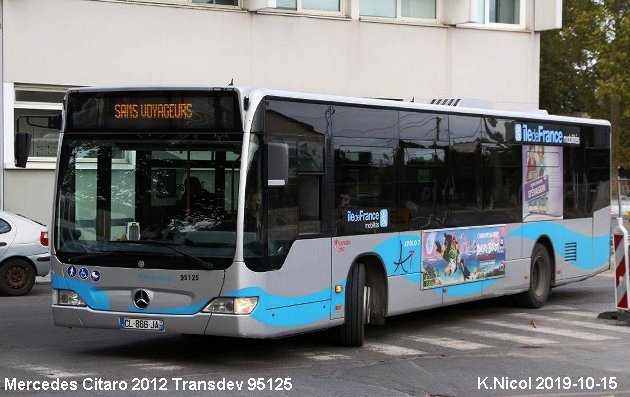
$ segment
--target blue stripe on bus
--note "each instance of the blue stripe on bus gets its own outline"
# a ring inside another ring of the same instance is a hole
[[[226,297],[250,297],[259,296],[259,302],[251,317],[264,324],[279,327],[290,327],[299,326],[331,318],[331,293],[334,297],[333,300],[335,304],[343,304],[345,300],[345,293],[335,294],[333,290],[327,288],[312,294],[292,297],[283,296],[270,294],[260,287],[250,287],[241,289],[222,295]],[[345,280],[338,284],[345,285]]]
[[[111,306],[109,298],[105,292],[91,284],[75,279],[71,279],[52,273],[51,276],[51,287],[54,289],[67,289],[76,292],[86,304],[86,305],[95,310],[110,310]]]
[[[561,254],[566,243],[576,242],[578,247],[576,260],[569,262],[580,269],[595,269],[608,263],[610,254],[610,234],[605,234],[593,237],[587,236],[576,232],[562,225],[549,222],[537,222],[535,223],[529,223],[515,229],[508,233],[508,237],[522,237],[534,241],[538,240],[542,235],[547,235],[551,240],[557,254]]]

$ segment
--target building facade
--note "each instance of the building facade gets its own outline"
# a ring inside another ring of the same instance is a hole
[[[491,101],[497,109],[538,109],[540,31],[561,27],[561,0],[142,0],[0,0],[2,22],[2,113],[1,117],[3,166],[0,200],[2,208],[48,224],[51,218],[58,135],[53,131],[20,123],[20,130],[33,133],[33,146],[26,170],[15,168],[13,146],[17,118],[24,114],[59,114],[64,90],[70,87],[102,85],[224,85],[233,80],[235,85],[252,86],[340,95],[422,101],[435,97],[471,97]]]

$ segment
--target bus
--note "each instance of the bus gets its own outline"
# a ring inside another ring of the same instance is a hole
[[[275,338],[336,327],[342,346],[362,346],[366,324],[383,324],[386,317],[497,296],[512,295],[519,305],[535,308],[543,307],[553,287],[585,279],[610,268],[610,124],[605,121],[468,107],[461,99],[445,105],[321,95],[254,88],[220,87],[131,87],[70,89],[66,94],[61,120],[53,222],[50,228],[54,325],[59,326],[256,338]],[[21,134],[16,141],[16,152],[21,153],[28,142]]]

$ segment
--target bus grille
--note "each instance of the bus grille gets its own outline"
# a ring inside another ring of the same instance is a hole
[[[567,262],[575,262],[577,259],[577,243],[575,242],[570,242],[572,243],[567,243],[565,244],[564,255],[564,260]]]

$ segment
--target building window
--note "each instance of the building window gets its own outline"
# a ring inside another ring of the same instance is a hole
[[[14,119],[17,124],[19,121],[19,132],[29,132],[32,136],[32,144],[29,158],[33,158],[52,159],[56,158],[59,135],[58,131],[38,126],[28,125],[24,119],[17,120],[22,116],[42,116],[42,119],[31,118],[32,124],[46,125],[48,120],[45,116],[57,116],[61,114],[63,100],[65,93],[65,88],[59,87],[50,88],[46,87],[38,87],[16,86],[15,91]]]
[[[524,12],[523,7],[525,2],[521,0],[483,0],[478,2],[478,20],[483,23],[489,23],[512,24],[520,25],[522,20],[521,16]]]
[[[360,16],[366,16],[392,18],[404,18],[427,19],[437,19],[437,0],[360,0]]]
[[[341,12],[340,4],[340,0],[276,0],[276,7],[279,9],[283,9],[301,11],[314,11],[337,12]]]

